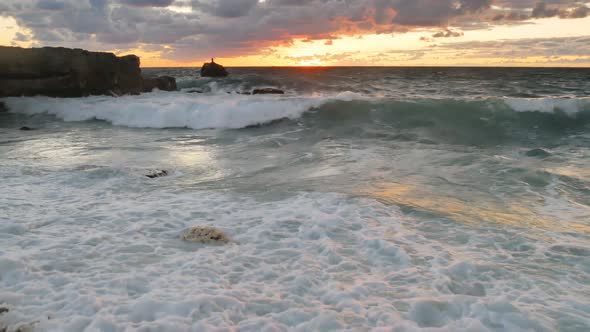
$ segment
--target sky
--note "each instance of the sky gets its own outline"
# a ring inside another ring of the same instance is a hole
[[[0,45],[25,47],[58,46],[82,48],[95,51],[110,51],[119,55],[134,54],[141,56],[142,67],[199,66],[212,57],[226,66],[561,66],[590,67],[590,1],[564,0],[252,0],[1,0],[0,5]]]

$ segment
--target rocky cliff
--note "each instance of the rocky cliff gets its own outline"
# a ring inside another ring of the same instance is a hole
[[[91,95],[108,95],[139,94],[142,90],[142,80],[139,57],[133,55],[118,57],[111,53],[97,52],[91,52],[80,49],[56,48],[49,47],[28,49],[16,47],[8,47],[0,46],[0,97],[40,95],[59,97],[75,97]]]

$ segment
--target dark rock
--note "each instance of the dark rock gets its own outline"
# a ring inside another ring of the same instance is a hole
[[[184,231],[181,235],[181,240],[192,242],[208,244],[211,243],[227,243],[231,242],[230,238],[222,231],[213,227],[207,226],[195,226],[197,227],[192,227]]]
[[[222,65],[215,63],[212,58],[212,62],[208,63],[204,63],[200,71],[200,75],[203,77],[225,77],[229,75],[225,68]]]
[[[156,77],[143,77],[143,92],[150,92],[156,88],[162,91],[176,91],[177,89],[176,78],[169,76],[160,76]]]
[[[116,93],[123,94],[138,94],[142,92],[142,85],[143,81],[141,73],[140,64],[140,60],[138,56],[132,55],[127,55],[119,58],[118,90],[120,90]]]
[[[282,90],[274,88],[257,88],[259,89],[254,89],[252,92],[253,95],[260,94],[282,94],[286,93]]]
[[[5,307],[0,307],[0,314],[2,314],[10,311],[9,310],[9,309]]]
[[[187,90],[186,93],[203,93],[203,91],[201,90]]]
[[[31,131],[36,129],[30,127],[24,126],[22,127],[20,127],[19,130],[24,131]]]
[[[0,113],[3,112],[7,112],[8,110],[6,106],[3,102],[0,102]]]
[[[530,157],[546,158],[550,156],[552,154],[545,150],[540,148],[537,148],[527,151],[525,154]]]
[[[251,95],[253,93],[249,92],[237,92],[237,94],[247,95]]]
[[[168,175],[168,172],[165,170],[158,170],[160,171],[155,171],[151,173],[146,175],[146,177],[151,178],[156,178],[166,176]]]
[[[139,57],[132,55],[117,57],[113,53],[91,52],[80,49],[57,48],[51,47],[24,49],[26,48],[0,46],[0,97],[7,96],[18,96],[43,95],[57,97],[77,97],[91,95],[109,95],[140,94],[142,82]]]

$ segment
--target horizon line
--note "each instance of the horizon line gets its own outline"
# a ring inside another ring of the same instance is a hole
[[[590,69],[590,65],[584,66],[570,66],[566,65],[544,66],[508,65],[333,65],[306,66],[298,65],[273,65],[271,66],[223,66],[227,68],[518,68],[541,69]],[[201,68],[201,66],[141,66],[139,67],[147,69],[152,68]]]

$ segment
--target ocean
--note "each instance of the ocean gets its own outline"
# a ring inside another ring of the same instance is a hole
[[[143,73],[176,76],[180,92],[151,92],[137,96],[58,99],[43,97],[3,98],[8,111],[0,114],[0,306],[10,310],[0,315],[0,325],[12,330],[26,323],[36,331],[330,331],[590,331],[590,69],[462,68],[229,68],[230,76],[223,79],[199,78],[197,68],[148,68]],[[180,234],[190,226],[215,226],[232,239],[226,246],[181,242]],[[245,95],[257,86],[284,89],[285,95]],[[151,179],[144,175],[164,169],[169,175]],[[36,130],[18,131],[24,125]]]

